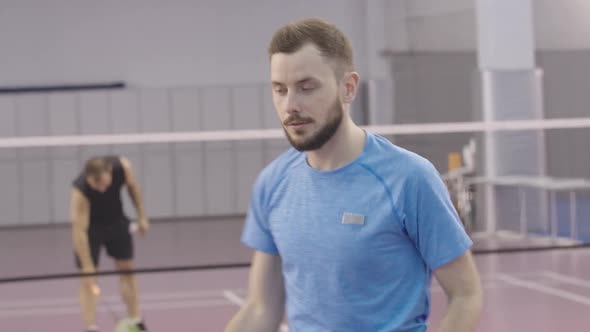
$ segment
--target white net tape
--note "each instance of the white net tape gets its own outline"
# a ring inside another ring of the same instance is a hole
[[[99,145],[137,144],[154,143],[210,142],[215,141],[238,141],[272,139],[279,139],[284,137],[283,129],[250,129],[248,130],[228,130],[184,132],[162,132],[115,134],[85,135],[50,136],[8,137],[0,137],[0,148],[47,147]],[[383,135],[401,135],[490,132],[495,131],[511,131],[557,129],[590,128],[590,118],[567,118],[563,119],[554,119],[476,122],[459,122],[416,124],[408,124],[373,126],[364,126],[363,128],[375,133]]]

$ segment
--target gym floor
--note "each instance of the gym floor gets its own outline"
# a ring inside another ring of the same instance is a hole
[[[485,304],[479,332],[532,332],[581,331],[590,323],[590,249],[580,249],[477,255],[476,260],[485,290]],[[139,274],[142,309],[150,331],[169,331],[171,327],[207,332],[221,332],[226,323],[238,309],[246,294],[248,268],[227,269]],[[223,220],[191,222],[155,223],[151,233],[144,239],[137,238],[137,266],[141,268],[186,265],[248,262],[251,252],[239,243],[242,218],[228,218]],[[3,331],[30,332],[49,329],[53,331],[82,331],[77,295],[79,281],[75,279],[57,279],[53,280],[7,283],[0,283],[0,325]],[[74,272],[70,235],[67,227],[7,229],[0,231],[0,241],[7,250],[0,252],[0,278],[19,276]],[[125,309],[119,297],[116,276],[104,276],[99,279],[102,291],[97,320],[102,331],[112,331],[116,320],[124,316]],[[432,291],[431,331],[435,331],[445,311],[445,295],[434,280]],[[100,270],[112,269],[112,264],[103,252]]]

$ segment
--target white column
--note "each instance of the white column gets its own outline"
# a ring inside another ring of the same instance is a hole
[[[394,124],[395,103],[394,98],[394,79],[392,75],[392,52],[408,50],[405,16],[405,6],[402,0],[372,0],[366,2],[366,36],[368,52],[367,103],[367,119],[369,124],[374,125]]]
[[[477,0],[476,12],[477,16],[478,40],[478,58],[480,70],[518,70],[527,69],[531,70],[535,68],[533,24],[532,19],[532,5],[531,0]]]
[[[531,0],[477,0],[478,58],[482,88],[483,121],[494,121],[524,119],[538,119],[543,117],[542,96],[542,72],[535,66],[533,25]],[[525,131],[509,133],[486,133],[484,143],[486,176],[491,177],[507,175],[521,175],[540,176],[545,175],[545,146],[542,132]],[[514,222],[515,230],[518,229],[518,219],[507,213],[509,209],[502,208],[514,197],[499,196],[495,188],[489,187],[486,193],[486,228],[490,233],[498,230],[499,223]],[[540,228],[544,214],[541,196],[534,196],[527,200],[528,219],[537,222]]]

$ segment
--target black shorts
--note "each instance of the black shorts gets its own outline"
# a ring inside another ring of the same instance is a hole
[[[98,267],[99,263],[100,252],[103,246],[105,247],[108,255],[116,260],[131,260],[134,256],[133,238],[129,231],[129,223],[120,223],[122,224],[110,227],[90,227],[88,231],[88,238],[90,253],[95,267]],[[75,254],[76,267],[80,268],[81,267],[78,255]]]

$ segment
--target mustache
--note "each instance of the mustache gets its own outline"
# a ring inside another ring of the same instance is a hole
[[[287,126],[292,124],[295,123],[309,123],[313,122],[313,119],[311,118],[306,117],[302,117],[298,115],[294,114],[293,114],[283,121],[283,125]]]

